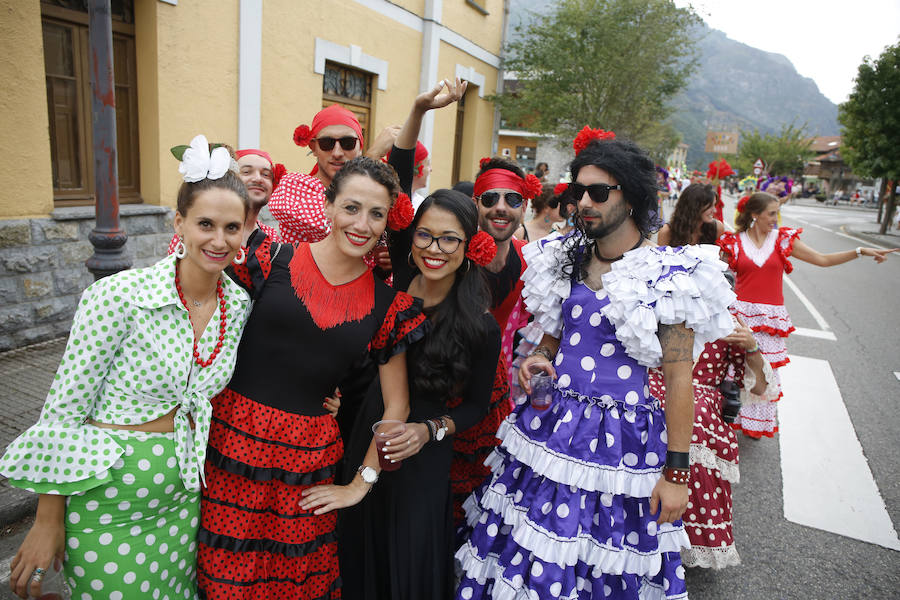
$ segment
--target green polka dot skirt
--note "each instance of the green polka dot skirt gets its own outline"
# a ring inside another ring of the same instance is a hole
[[[65,568],[73,599],[111,600],[150,599],[159,600],[196,599],[196,538],[199,516],[199,493],[187,491],[179,476],[173,433],[151,433],[120,430],[108,430],[125,451],[109,471],[110,479],[106,484],[68,498],[66,517],[66,555]]]

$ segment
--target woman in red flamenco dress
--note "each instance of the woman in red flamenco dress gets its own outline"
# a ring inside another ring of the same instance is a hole
[[[783,274],[792,272],[791,257],[822,267],[835,266],[863,256],[871,256],[878,264],[886,260],[886,255],[895,251],[864,247],[838,252],[823,254],[798,240],[803,230],[777,226],[778,212],[780,202],[776,196],[765,192],[758,192],[742,199],[738,204],[738,215],[735,221],[736,231],[723,234],[718,241],[724,258],[736,275],[736,313],[753,331],[763,357],[774,370],[779,389],[776,399],[770,402],[743,406],[738,420],[733,426],[752,438],[771,437],[777,432],[776,403],[781,397],[778,369],[789,362],[786,349],[786,340],[794,328],[784,303],[783,290]]]

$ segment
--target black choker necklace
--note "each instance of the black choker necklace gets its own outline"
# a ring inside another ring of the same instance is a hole
[[[593,252],[597,259],[603,262],[611,263],[619,260],[624,257],[624,253],[618,257],[610,258],[602,256],[599,251],[595,240],[593,248]],[[636,244],[628,250],[630,251],[636,249],[641,246],[644,242],[644,238],[641,234]]]

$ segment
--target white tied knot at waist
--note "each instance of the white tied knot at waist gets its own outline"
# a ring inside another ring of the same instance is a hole
[[[212,406],[209,400],[189,394],[185,396],[176,411],[174,418],[175,445],[180,477],[188,491],[200,491],[200,485],[206,486],[204,467],[209,430],[211,424]],[[191,429],[189,416],[194,422],[194,430]]]

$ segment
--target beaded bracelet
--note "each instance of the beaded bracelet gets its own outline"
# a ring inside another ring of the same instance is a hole
[[[552,362],[553,358],[548,348],[542,345],[534,349],[528,356],[540,355],[544,356],[547,360]]]
[[[750,349],[745,351],[746,354],[751,354],[759,352],[760,350],[758,343],[756,344],[755,344],[753,348]]]

